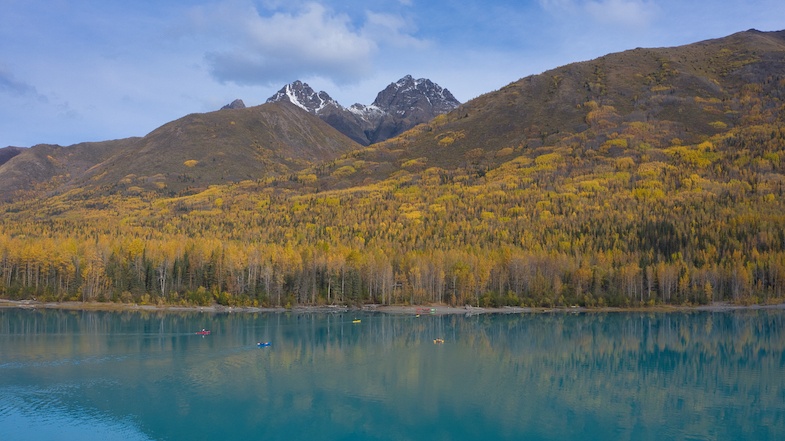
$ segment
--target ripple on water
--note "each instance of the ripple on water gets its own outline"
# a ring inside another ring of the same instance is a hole
[[[26,360],[27,361],[19,360],[10,362],[0,363],[0,370],[47,368],[65,366],[69,366],[87,365],[120,362],[127,360],[130,357],[126,355],[94,355],[90,356],[61,358],[45,360],[46,359]]]
[[[98,381],[79,385],[60,385],[48,388],[28,388],[14,387],[4,388],[0,396],[0,430],[4,440],[35,440],[46,439],[69,440],[151,440],[129,418],[117,419],[96,409],[82,407],[70,400],[69,396],[75,394],[80,390],[104,382]]]

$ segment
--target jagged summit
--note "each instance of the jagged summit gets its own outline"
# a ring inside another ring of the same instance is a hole
[[[451,111],[460,104],[449,91],[428,79],[421,78],[416,80],[409,74],[396,82],[392,83],[379,93],[372,105],[354,104],[348,108],[342,106],[323,91],[316,92],[308,84],[298,80],[288,84],[267,100],[268,103],[273,102],[287,101],[319,117],[352,139],[364,145],[376,143],[397,135],[417,125],[428,121],[438,115]]]
[[[275,102],[287,101],[309,112],[317,115],[330,106],[340,108],[342,107],[324,91],[315,92],[307,83],[297,80],[285,86],[274,95],[267,100],[268,103]]]
[[[460,102],[447,90],[427,79],[423,78],[415,80],[411,75],[407,75],[396,82],[391,84],[377,95],[372,105],[388,112],[410,112],[414,110],[419,110],[436,115],[449,112],[459,106]]]
[[[246,108],[246,106],[242,99],[236,99],[229,104],[228,104],[222,107],[221,110],[230,109],[242,109]]]

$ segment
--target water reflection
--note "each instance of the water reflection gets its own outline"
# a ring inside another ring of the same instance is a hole
[[[360,315],[361,323],[353,323],[354,314],[298,313],[226,314],[141,312],[96,312],[0,310],[0,431],[28,439],[25,424],[55,421],[77,429],[104,421],[102,439],[256,439],[260,438],[449,439],[782,439],[785,430],[785,314],[781,311],[741,311],[731,312],[437,316]],[[201,328],[213,330],[211,336],[194,335]],[[271,347],[257,348],[258,341],[271,341]]]

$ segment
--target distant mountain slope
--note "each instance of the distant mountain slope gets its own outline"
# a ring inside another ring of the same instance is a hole
[[[272,103],[254,107],[218,111],[202,114],[192,114],[158,128],[139,141],[138,148],[126,150],[96,166],[86,176],[90,181],[103,185],[127,187],[134,186],[165,188],[177,192],[189,187],[202,188],[212,184],[235,182],[289,174],[318,162],[330,160],[359,146],[319,119],[290,104]]]
[[[222,107],[221,110],[232,109],[241,109],[246,108],[246,106],[242,99],[236,99],[235,100],[228,104]]]
[[[72,180],[81,176],[91,168],[120,151],[134,147],[138,142],[140,138],[129,138],[125,139],[99,142],[82,143],[67,147],[43,144],[20,150],[18,154],[0,166],[0,200],[10,200],[19,192],[28,191],[37,188],[48,193],[57,190],[61,190],[71,186]]]
[[[60,191],[76,186],[115,191],[148,189],[176,193],[191,188],[197,189],[216,184],[258,179],[288,174],[321,161],[327,161],[360,147],[318,118],[290,104],[273,103],[249,108],[228,109],[204,114],[192,114],[164,125],[144,137],[100,143],[87,143],[69,147],[51,146],[35,146],[0,167],[0,193],[7,198],[16,191],[31,189],[37,184],[56,181]]]
[[[172,193],[240,180],[287,176],[305,170],[318,177],[317,188],[339,188],[386,179],[396,173],[418,173],[433,167],[470,173],[485,173],[521,155],[534,155],[544,147],[569,149],[573,155],[596,155],[613,158],[626,154],[642,158],[646,149],[699,143],[715,135],[760,122],[782,121],[785,96],[785,32],[761,32],[753,30],[675,48],[635,49],[569,65],[518,80],[499,90],[479,97],[402,134],[362,150],[333,127],[367,143],[393,134],[434,114],[446,111],[457,103],[449,92],[427,80],[415,80],[409,75],[380,92],[373,105],[343,108],[324,92],[318,93],[299,81],[285,87],[265,105],[189,115],[165,125],[142,138],[83,144],[71,147],[39,146],[20,153],[0,167],[0,196],[34,187],[62,190],[76,186],[100,187],[108,191],[151,189]],[[331,173],[349,164],[355,173]]]
[[[449,91],[427,79],[415,79],[409,75],[389,85],[378,94],[372,105],[355,104],[348,108],[342,106],[324,91],[316,92],[308,84],[298,81],[288,84],[267,100],[267,102],[290,102],[319,117],[358,143],[365,145],[376,143],[395,136],[417,125],[428,121],[436,116],[451,111],[460,104]]]
[[[785,101],[785,32],[762,32],[751,30],[726,37],[673,48],[635,49],[561,67],[521,79],[497,91],[486,94],[464,104],[448,114],[437,117],[428,125],[373,146],[361,157],[368,162],[363,179],[369,175],[380,180],[401,169],[410,172],[432,167],[488,170],[517,156],[546,145],[568,147],[577,151],[591,151],[603,155],[618,155],[626,145],[630,148],[665,147],[677,144],[695,144],[717,134],[758,121],[782,121]]]
[[[0,148],[0,166],[23,151],[23,148],[8,146],[10,147]]]

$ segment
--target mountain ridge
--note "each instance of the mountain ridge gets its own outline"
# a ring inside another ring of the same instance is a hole
[[[66,147],[50,145],[38,145],[24,150],[0,166],[0,196],[9,201],[18,191],[28,191],[38,187],[50,194],[76,188],[98,188],[113,192],[155,190],[174,194],[184,191],[198,191],[210,185],[258,179],[288,174],[309,166],[314,162],[330,159],[360,147],[318,118],[288,103],[271,103],[249,108],[226,109],[213,112],[188,115],[159,127],[143,137],[82,144]]]
[[[766,80],[768,75],[785,70],[781,55],[785,31],[767,33],[753,30],[673,48],[633,49],[582,62],[573,63],[520,79],[496,91],[484,94],[409,131],[353,153],[360,146],[348,144],[333,152],[336,156],[304,159],[302,144],[282,142],[276,145],[299,149],[297,154],[263,154],[266,168],[249,158],[259,158],[259,153],[247,148],[255,143],[251,128],[264,125],[247,121],[244,134],[234,141],[228,140],[238,134],[229,115],[248,115],[267,105],[190,115],[162,126],[144,137],[149,138],[165,128],[209,115],[216,123],[202,122],[203,132],[193,133],[193,140],[180,144],[180,150],[211,143],[212,139],[243,144],[244,154],[230,154],[236,164],[227,161],[223,172],[207,173],[195,180],[189,167],[176,173],[185,161],[222,161],[206,152],[196,155],[183,153],[178,163],[169,163],[163,173],[143,170],[161,163],[153,143],[140,151],[135,138],[128,140],[126,159],[110,162],[96,153],[94,162],[78,160],[72,168],[51,165],[68,163],[70,157],[56,148],[53,155],[16,155],[0,167],[0,195],[31,188],[56,176],[66,177],[71,186],[100,184],[112,188],[129,176],[154,188],[161,185],[175,192],[223,182],[283,175],[301,170],[329,170],[338,166],[338,150],[366,161],[362,171],[348,176],[316,173],[319,188],[344,188],[370,180],[382,180],[400,172],[417,172],[429,167],[470,169],[483,173],[524,152],[550,144],[575,145],[586,151],[597,151],[614,138],[627,137],[628,144],[653,143],[666,146],[676,138],[681,143],[695,143],[737,126],[750,105],[738,94],[747,84],[758,84],[771,98],[783,99],[777,78]],[[310,126],[318,120],[335,129],[349,112],[357,118],[369,109],[413,108],[412,95],[396,92],[425,87],[444,94],[450,93],[427,80],[415,80],[408,75],[379,93],[373,105],[344,108],[325,93],[317,93],[304,83],[295,82],[301,89],[293,91],[288,85],[270,100],[279,101],[299,93],[308,98],[290,106],[315,118],[298,116],[298,125]],[[641,141],[630,133],[632,124],[647,124],[650,139]],[[319,159],[331,161],[325,165],[308,161]],[[81,150],[88,150],[97,143],[85,143]],[[112,185],[100,175],[114,177]],[[80,180],[79,174],[89,175],[90,180]],[[119,170],[134,163],[134,170]],[[314,115],[314,109],[322,109],[322,115]],[[140,163],[137,157],[150,157]],[[286,112],[293,118],[298,112]],[[310,101],[311,107],[301,105]]]
[[[750,110],[760,112],[759,108],[750,105],[745,88],[755,91],[764,100],[773,100],[763,108],[783,116],[779,108],[785,99],[783,81],[785,69],[785,31],[772,32],[746,31],[729,36],[671,48],[633,49],[559,67],[520,79],[496,91],[482,95],[433,120],[427,125],[373,146],[362,157],[371,164],[379,163],[386,172],[376,175],[380,180],[402,169],[383,164],[413,161],[422,165],[414,170],[432,167],[449,169],[471,165],[477,169],[494,168],[514,155],[548,145],[578,146],[584,151],[598,151],[610,138],[627,137],[630,143],[653,142],[660,146],[669,146],[674,140],[680,144],[696,144],[745,122]],[[633,129],[639,125],[647,127],[648,141],[638,141]]]
[[[742,304],[782,303],[785,298],[785,32],[748,32],[672,48],[634,49],[563,66],[520,79],[378,144],[360,146],[308,111],[287,102],[190,115],[170,123],[120,149],[123,142],[63,148],[42,146],[18,154],[0,167],[0,184],[9,173],[24,173],[23,165],[43,165],[52,178],[10,203],[0,204],[0,254],[4,266],[0,294],[19,299],[100,300],[145,304],[256,306],[403,304],[552,307],[646,306],[660,304],[697,305],[715,302]]]
[[[460,104],[449,91],[428,79],[421,78],[416,80],[409,74],[394,82],[378,93],[372,105],[365,105],[356,103],[347,108],[343,106],[323,91],[316,92],[308,84],[298,80],[286,85],[266,101],[271,102],[288,101],[309,112],[316,115],[355,141],[363,145],[370,145],[393,137],[419,124],[424,123],[437,116],[451,111]]]

